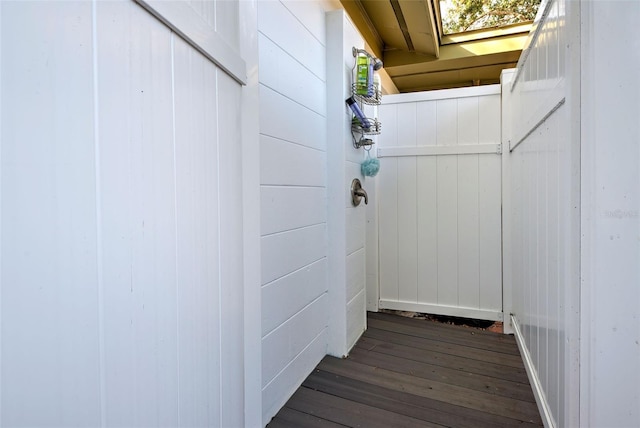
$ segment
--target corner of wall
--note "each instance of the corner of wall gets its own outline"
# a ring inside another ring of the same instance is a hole
[[[262,372],[261,319],[262,315],[261,292],[260,205],[259,99],[257,4],[256,0],[239,1],[239,15],[243,17],[244,24],[240,28],[241,53],[247,65],[247,83],[242,89],[242,116],[243,120],[242,137],[243,196],[244,301],[244,426],[260,426],[262,422]]]
[[[347,111],[345,101],[350,90],[351,78],[350,74],[354,60],[350,49],[354,46],[362,48],[365,43],[343,10],[327,12],[327,59],[326,63],[327,91],[327,200],[329,295],[331,311],[329,321],[328,354],[340,357],[346,356],[354,342],[364,330],[366,321],[365,298],[365,253],[366,219],[364,206],[354,207],[350,205],[350,184],[353,177],[363,179],[359,166],[362,154],[360,150],[353,147],[350,130],[351,115]]]

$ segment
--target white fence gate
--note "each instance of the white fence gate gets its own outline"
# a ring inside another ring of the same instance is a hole
[[[0,2],[0,55],[2,75],[0,105],[0,153],[1,305],[0,426],[174,426],[251,426],[251,411],[245,411],[245,357],[245,315],[243,283],[243,185],[242,128],[253,122],[243,115],[241,82],[246,79],[246,65],[238,53],[245,40],[240,23],[242,1],[154,1],[136,2]]]
[[[379,308],[402,310],[502,321],[501,222],[500,92],[497,86],[386,96],[380,110],[380,118],[384,128],[378,142],[381,167],[378,177]]]

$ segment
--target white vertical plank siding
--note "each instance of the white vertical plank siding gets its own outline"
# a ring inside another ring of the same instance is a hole
[[[579,68],[574,56],[576,52],[575,37],[580,22],[574,4],[560,0],[545,2],[541,7],[547,14],[539,21],[537,37],[532,38],[528,50],[523,56],[511,81],[504,85],[503,108],[513,113],[505,124],[503,139],[510,147],[505,154],[509,163],[508,190],[506,247],[510,249],[508,270],[512,273],[505,285],[511,297],[513,326],[519,341],[545,423],[551,426],[592,425],[579,422],[578,355],[578,298],[580,237],[579,232],[580,181],[579,176],[580,142],[575,127],[579,107],[576,89],[579,84]]]
[[[500,100],[497,87],[490,88],[441,91],[423,94],[410,94],[385,97],[379,113],[386,129],[379,138],[382,156],[378,190],[380,281],[380,307],[492,319],[502,319],[501,244],[501,171],[500,158],[497,153],[420,155],[411,149],[472,147],[480,144],[500,144]],[[399,156],[385,154],[389,148],[397,148],[396,153],[405,153]]]
[[[142,9],[121,3],[106,3],[99,6],[100,29],[115,36],[98,39],[98,63],[113,61],[123,66],[105,68],[98,75],[98,104],[100,131],[100,205],[106,209],[101,213],[102,223],[103,316],[105,388],[106,421],[113,424],[152,423],[158,419],[178,422],[178,404],[174,392],[178,390],[178,331],[175,321],[177,317],[177,297],[176,232],[173,128],[172,124],[173,104],[171,96],[166,96],[172,85],[171,33]],[[160,337],[168,344],[165,352],[157,355],[156,364],[149,364],[149,354],[155,348]],[[155,385],[162,393],[151,399],[143,399],[145,385]],[[151,55],[152,43],[163,44],[166,50],[161,54]],[[149,133],[137,125],[159,123],[157,127],[149,126]],[[168,314],[161,323],[153,322],[159,314]],[[152,79],[145,79],[152,69],[156,70]],[[129,111],[122,108],[123,101],[130,107]],[[134,350],[129,359],[126,355],[128,349]],[[162,249],[152,257],[154,247]],[[136,29],[134,34],[127,33],[132,26]]]
[[[458,202],[457,218],[458,226],[458,305],[465,307],[479,307],[480,297],[479,271],[480,267],[479,262],[480,257],[479,246],[479,230],[481,226],[479,218],[479,155],[467,155],[458,157]],[[478,144],[479,136],[479,98],[462,98],[457,101],[457,132],[459,144]]]
[[[479,295],[479,307],[498,311],[502,309],[502,243],[501,236],[495,232],[502,229],[501,174],[500,158],[496,156],[484,156],[479,156],[478,179],[478,246],[479,266],[478,271],[480,288],[482,291]]]
[[[457,156],[451,155],[437,156],[436,177],[437,183],[436,189],[437,197],[436,202],[438,223],[437,224],[438,260],[438,283],[437,304],[448,306],[458,306],[459,301],[458,288],[458,268],[459,264],[458,253],[458,163]]]
[[[478,155],[469,155],[458,158],[458,207],[457,211],[458,233],[458,251],[457,258],[459,263],[458,268],[458,305],[465,307],[479,307],[480,299],[480,285],[479,280],[480,262],[480,231],[481,225],[479,215],[479,174]]]
[[[379,247],[380,269],[380,300],[398,300],[399,269],[398,248],[398,207],[397,203],[398,187],[398,159],[392,158],[387,161],[381,161],[381,168],[379,172],[378,195],[378,200],[387,202],[378,204],[379,220]]]
[[[219,326],[213,327],[221,321],[210,318],[220,310],[206,304],[210,297],[208,293],[212,283],[217,283],[222,275],[221,264],[208,262],[218,255],[217,240],[209,240],[222,232],[218,230],[218,174],[211,174],[209,166],[217,160],[218,149],[215,128],[201,129],[196,123],[203,123],[208,113],[215,118],[215,105],[209,101],[215,93],[216,69],[180,39],[174,39],[173,47],[174,57],[175,125],[174,138],[176,190],[176,222],[177,246],[176,250],[177,288],[177,339],[179,348],[178,373],[180,392],[178,407],[181,424],[187,426],[197,424],[210,424],[215,421],[209,420],[208,401],[220,406],[221,391],[212,391],[208,386],[209,376],[208,364],[212,364],[213,371],[220,366],[220,355],[208,347],[207,336],[216,329],[218,343],[221,342]],[[208,374],[197,378],[189,375],[191,370]],[[214,388],[221,388],[221,379],[217,379]],[[195,108],[195,112],[184,108],[189,105]],[[210,194],[216,198],[215,203],[210,202]],[[214,302],[221,306],[216,294]],[[212,414],[220,415],[220,407]],[[211,91],[206,99],[207,88]],[[215,373],[216,378],[221,374]]]
[[[398,300],[416,302],[418,294],[417,274],[418,270],[417,246],[417,160],[414,156],[397,159],[398,182],[397,187],[398,243]],[[398,104],[397,109],[398,124],[397,129],[397,140],[400,145],[407,146],[417,146],[417,112],[415,103]]]
[[[217,100],[218,110],[217,136],[219,140],[219,205],[220,221],[219,226],[220,242],[225,244],[220,249],[220,289],[221,309],[219,313],[221,328],[221,364],[222,368],[221,375],[221,425],[235,426],[244,424],[244,415],[234,410],[235,404],[243,401],[243,385],[237,380],[243,378],[243,366],[237,362],[243,360],[243,337],[236,332],[237,326],[243,324],[244,296],[240,286],[243,280],[243,245],[239,238],[242,234],[242,218],[238,215],[243,209],[242,200],[239,196],[242,192],[242,183],[237,175],[242,169],[241,145],[236,142],[242,129],[241,112],[241,87],[235,84],[229,75],[217,70],[217,87],[219,91]],[[207,142],[214,141],[214,133],[207,135]],[[207,168],[213,183],[214,172],[211,168]],[[220,351],[214,348],[210,352]],[[211,421],[211,411],[209,417]]]
[[[438,225],[437,206],[437,157],[432,156],[417,157],[417,233],[418,283],[417,297],[419,302],[437,302],[438,296],[438,250],[437,229]],[[417,129],[416,136],[418,145],[433,145],[436,141],[437,122],[436,107],[437,101],[423,101],[417,103]]]
[[[437,302],[438,296],[438,236],[437,179],[437,157],[418,157],[417,162],[417,186],[418,190],[417,203],[417,235],[418,283],[417,298],[419,302]]]
[[[1,98],[2,206],[2,276],[0,280],[2,340],[0,426],[46,426],[53,422],[59,425],[100,425],[100,359],[99,322],[96,305],[98,294],[96,255],[95,182],[92,99],[91,3],[2,3],[0,29],[2,65]]]
[[[135,2],[0,3],[0,38],[16,42],[2,45],[1,128],[2,176],[1,211],[2,249],[1,306],[0,426],[242,426],[244,422],[244,358],[241,167],[240,146],[240,85]]]

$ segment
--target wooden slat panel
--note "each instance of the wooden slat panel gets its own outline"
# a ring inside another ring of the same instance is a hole
[[[441,401],[413,395],[409,393],[364,382],[320,370],[315,370],[302,385],[305,387],[328,393],[348,400],[354,401],[403,414],[419,419],[456,428],[475,427],[512,427],[516,425],[523,427],[533,427],[538,425],[486,413],[477,410],[451,404]]]
[[[400,337],[388,332],[369,328],[361,340],[359,345],[372,347],[377,346],[377,352],[400,356],[406,355],[417,361],[458,369],[464,368],[463,370],[471,373],[482,374],[511,381],[524,383],[528,382],[524,368],[519,364],[504,356],[475,348],[439,343],[424,339]]]
[[[409,326],[418,327],[423,330],[436,332],[443,337],[454,337],[461,336],[467,338],[471,336],[483,336],[483,342],[491,343],[508,344],[512,347],[512,352],[518,352],[517,344],[513,336],[498,333],[486,330],[482,330],[470,328],[461,328],[457,325],[431,321],[414,318],[404,317],[386,313],[372,313],[367,314],[370,319],[377,319]]]
[[[483,392],[475,391],[447,383],[423,379],[372,366],[358,363],[348,360],[341,360],[331,357],[327,357],[319,364],[318,368],[329,372],[380,385],[391,386],[395,384],[397,389],[403,390],[419,396],[449,402],[453,404],[478,410],[488,413],[526,421],[531,421],[538,417],[537,407],[533,403],[502,397],[499,401],[494,395]]]
[[[367,427],[376,428],[386,428],[390,426],[415,427],[415,428],[426,427],[436,427],[440,425],[426,423],[417,419],[358,403],[342,400],[332,395],[316,391],[306,388],[299,388],[287,404],[287,407],[300,411],[305,412],[311,411],[318,416],[336,423],[354,427],[361,426],[362,420],[367,419]],[[320,406],[316,405],[320,402]]]
[[[395,372],[407,374],[417,377],[456,385],[478,391],[535,403],[532,391],[528,384],[506,380],[484,375],[471,373],[461,370],[448,368],[413,360],[407,356],[399,356],[376,352],[376,347],[370,348],[365,340],[362,346],[356,347],[349,355],[350,360],[364,364],[390,370]]]
[[[286,427],[295,428],[305,427],[306,428],[335,428],[344,427],[344,425],[334,423],[330,421],[305,413],[296,410],[285,406],[269,424],[270,428]]]
[[[511,354],[516,361],[520,361],[518,357],[519,353],[510,343],[499,344],[495,343],[486,344],[482,342],[478,342],[470,333],[468,337],[456,337],[452,335],[436,331],[431,331],[424,329],[420,326],[407,326],[394,323],[388,321],[371,318],[370,323],[371,327],[395,332],[417,337],[440,341],[447,343],[479,348],[498,353]]]
[[[342,359],[327,356],[320,363],[269,426],[285,426],[291,409],[307,415],[311,424],[315,424],[321,418],[332,424],[338,423],[350,426],[417,426],[481,427],[542,426],[541,421],[522,361],[518,355],[485,350],[486,342],[514,346],[513,338],[485,331],[429,321],[404,318],[386,314],[369,314],[369,324],[386,318],[388,330],[369,329],[358,342],[348,358]],[[428,339],[405,334],[411,328],[427,330],[443,339],[450,335],[456,340],[469,339],[468,345],[453,345],[434,339]],[[293,415],[302,427],[305,416],[297,413]]]

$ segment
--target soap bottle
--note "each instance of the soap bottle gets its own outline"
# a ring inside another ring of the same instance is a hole
[[[361,95],[367,96],[369,91],[368,89],[369,77],[370,61],[367,55],[362,54],[358,54],[356,65],[356,94]]]

